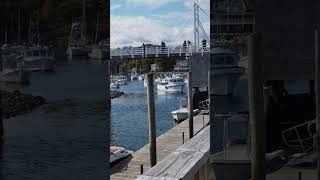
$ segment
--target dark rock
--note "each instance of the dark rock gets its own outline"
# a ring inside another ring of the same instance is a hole
[[[24,94],[17,90],[12,92],[4,91],[0,90],[1,92],[1,102],[2,114],[2,118],[8,118],[23,114],[30,112],[35,108],[44,104],[46,104],[46,99],[40,96],[34,96],[26,94]]]

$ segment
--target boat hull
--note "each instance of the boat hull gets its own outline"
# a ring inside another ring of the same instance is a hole
[[[218,180],[235,180],[233,179],[242,180],[246,180],[250,179],[251,175],[251,165],[249,161],[247,162],[236,162],[238,161],[231,162],[227,162],[219,161],[221,162],[216,162],[212,163],[213,171],[214,169],[215,179]]]
[[[31,72],[24,70],[19,70],[15,69],[17,70],[7,70],[3,72],[1,72],[0,77],[0,82],[13,83],[17,83],[26,84],[30,83]]]
[[[107,51],[106,51],[102,49],[92,49],[90,53],[87,55],[91,58],[96,59],[104,59],[108,58],[108,54]]]
[[[67,55],[70,56],[88,56],[88,50],[86,48],[80,47],[68,47],[67,51]]]
[[[161,91],[170,92],[174,93],[183,92],[184,86],[186,85],[166,85],[158,84],[157,87],[157,89]]]
[[[24,67],[25,70],[34,71],[50,71],[54,70],[55,66],[55,58],[53,57],[37,57],[33,58],[30,58],[26,59],[23,61]]]

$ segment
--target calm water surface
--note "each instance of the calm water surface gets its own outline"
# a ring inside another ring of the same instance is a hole
[[[5,130],[4,139],[4,143],[1,148],[0,157],[0,180],[43,179],[72,179],[82,180],[93,179],[102,179],[106,177],[106,167],[108,162],[106,159],[105,151],[107,147],[106,142],[106,122],[105,91],[106,87],[105,80],[105,65],[101,62],[76,59],[71,61],[63,59],[59,61],[55,72],[50,73],[38,72],[32,74],[31,84],[27,86],[21,86],[5,85],[9,89],[18,89],[25,93],[44,96],[48,101],[48,104],[41,107],[28,114],[4,120],[4,126]]]
[[[148,142],[147,102],[146,90],[143,86],[143,82],[129,82],[127,86],[123,86],[119,89],[127,94],[112,101],[111,118],[111,131],[106,129],[106,118],[105,93],[106,87],[105,78],[105,66],[102,62],[83,59],[59,59],[55,72],[37,72],[32,74],[31,84],[27,86],[21,86],[6,84],[5,88],[11,90],[17,89],[25,93],[43,96],[48,100],[48,104],[40,107],[28,114],[4,120],[5,132],[4,137],[5,141],[0,150],[0,180],[40,179],[75,179],[79,180],[102,179],[106,177],[106,170],[107,162],[105,152],[108,147],[106,140],[107,133],[111,133],[111,144],[125,147],[136,150]],[[155,98],[156,110],[157,136],[162,134],[175,125],[170,112],[178,108],[180,104],[180,98],[186,94],[156,94]]]

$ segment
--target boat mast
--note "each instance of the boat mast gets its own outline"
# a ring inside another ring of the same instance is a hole
[[[85,19],[86,15],[86,11],[84,10],[86,10],[85,6],[86,7],[85,3],[87,2],[84,0],[83,0],[82,19],[81,34],[81,38],[84,43],[86,43],[86,37],[85,39],[86,29],[86,17]]]
[[[98,12],[97,19],[96,27],[95,40],[95,45],[97,42],[98,38],[99,24],[100,8],[98,8]]]
[[[18,27],[17,36],[17,40],[18,46],[20,44],[21,32],[20,16],[20,7],[18,10]]]

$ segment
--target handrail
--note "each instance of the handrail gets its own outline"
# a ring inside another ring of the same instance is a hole
[[[287,129],[282,132],[282,138],[284,143],[289,147],[296,148],[300,148],[300,150],[304,153],[309,151],[313,146],[312,144],[308,146],[309,145],[305,145],[305,142],[312,140],[313,140],[315,132],[314,134],[311,129],[312,128],[311,126],[316,124],[316,120],[312,120],[295,126]],[[302,137],[301,132],[301,130],[299,133],[299,129],[305,129],[305,132],[306,130],[308,136],[305,138]],[[296,138],[292,138],[292,136],[289,137],[286,135],[294,133],[296,136]],[[289,140],[292,139],[294,140]]]

